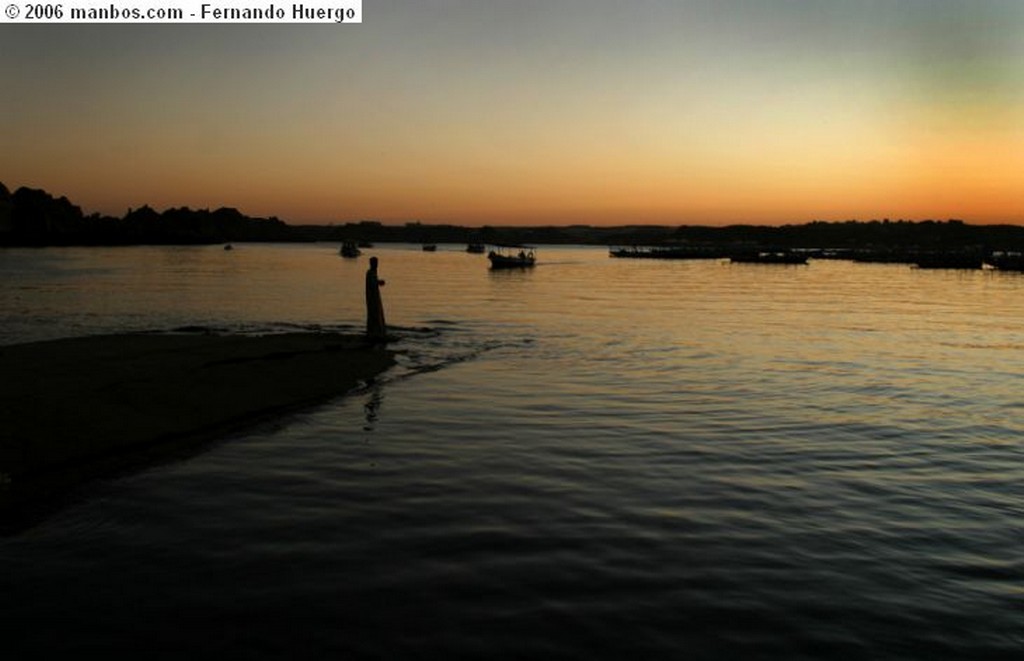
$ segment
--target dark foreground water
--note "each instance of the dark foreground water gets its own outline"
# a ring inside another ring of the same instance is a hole
[[[378,249],[389,321],[403,327],[401,365],[373,388],[222,441],[198,455],[95,484],[33,528],[0,539],[0,614],[10,659],[133,652],[141,658],[229,655],[233,658],[600,658],[957,659],[1022,658],[1024,645],[1024,277],[990,272],[929,272],[902,267],[816,261],[805,267],[613,260],[602,250],[544,248],[532,273],[490,273],[484,259],[449,248],[433,254],[397,247]],[[332,245],[219,247],[0,251],[0,343],[118,330],[200,325],[250,331],[359,325],[364,261],[341,260]]]

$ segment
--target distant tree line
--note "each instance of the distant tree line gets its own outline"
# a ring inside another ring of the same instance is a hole
[[[97,214],[86,215],[65,197],[56,198],[44,191],[22,187],[12,193],[0,182],[0,246],[182,244],[202,244],[256,241],[340,241],[439,243],[534,244],[572,244],[622,246],[714,246],[734,248],[811,249],[885,252],[1024,251],[1024,228],[1013,225],[971,225],[959,220],[852,220],[836,222],[817,221],[780,226],[734,225],[720,227],[685,225],[676,227],[645,225],[598,227],[583,225],[526,227],[472,227],[414,222],[391,226],[372,220],[331,225],[290,225],[276,218],[251,218],[232,208],[194,210],[183,207],[158,212],[148,206],[129,210],[121,219]]]
[[[668,243],[717,244],[739,244],[744,243],[790,249],[797,248],[864,250],[913,250],[946,251],[977,250],[985,252],[993,250],[1021,250],[1024,246],[1024,228],[1013,225],[971,225],[959,220],[890,221],[886,220],[828,222],[818,221],[798,225],[770,226],[737,225],[724,227],[702,227],[688,226],[678,227]]]
[[[237,241],[289,241],[300,240],[293,228],[276,218],[250,218],[231,208],[192,210],[185,207],[158,212],[147,206],[129,210],[123,217],[117,218],[96,214],[86,215],[65,197],[56,198],[43,190],[21,187],[12,193],[0,182],[0,246],[191,244],[207,244]]]
[[[296,228],[307,239],[325,241],[346,241],[446,243],[564,244],[665,247],[682,246],[737,248],[838,250],[884,252],[928,251],[937,252],[964,251],[1024,251],[1024,227],[1013,225],[971,225],[959,220],[893,221],[885,220],[828,222],[824,221],[778,226],[743,225],[717,226],[682,225],[677,227],[640,225],[611,227],[584,226],[502,227],[485,226],[480,228],[412,223],[401,226],[390,226],[371,221],[328,226],[300,226]]]
[[[518,244],[541,243],[547,244],[602,243],[596,239],[602,228],[574,228],[550,226],[544,227],[469,227],[446,224],[426,224],[418,222],[410,222],[400,225],[386,225],[378,221],[361,221],[351,223],[328,225],[305,225],[296,227],[297,231],[309,240],[324,241],[404,242],[411,243],[472,243],[498,244],[507,243]]]

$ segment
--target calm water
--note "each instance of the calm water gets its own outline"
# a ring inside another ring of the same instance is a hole
[[[96,484],[33,529],[0,539],[0,617],[14,625],[4,648],[21,653],[135,652],[147,658],[226,654],[241,658],[748,658],[955,659],[1022,658],[1024,636],[1024,277],[993,272],[931,272],[897,266],[815,261],[804,267],[609,259],[603,249],[543,248],[533,272],[490,273],[484,259],[445,245],[435,254],[396,245],[367,251],[380,257],[388,321],[402,327],[401,364],[377,387],[225,440],[196,456]],[[359,326],[365,257],[344,261],[331,245],[241,246],[231,253],[214,248],[0,250],[0,345],[51,337],[196,325],[248,331]]]

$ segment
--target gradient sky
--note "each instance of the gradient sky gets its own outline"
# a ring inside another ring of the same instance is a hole
[[[291,223],[360,220],[447,222],[463,224],[655,224],[797,223],[811,220],[960,218],[974,223],[1024,222],[1024,3],[1020,0],[500,0],[363,0],[364,23],[350,26],[320,25],[0,25],[0,181],[12,189],[25,185],[67,196],[86,210],[121,215],[131,206],[236,207],[250,215],[277,216]]]

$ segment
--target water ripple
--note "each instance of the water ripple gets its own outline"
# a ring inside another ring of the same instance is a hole
[[[940,659],[1015,658],[1023,647],[1019,606],[1024,590],[1020,545],[1024,512],[1024,427],[1018,386],[1022,281],[816,261],[802,269],[739,269],[716,263],[609,260],[602,250],[560,249],[535,273],[491,275],[482,262],[459,252],[381,249],[386,303],[398,340],[399,366],[355,395],[222,443],[202,455],[99,485],[45,524],[0,543],[6,620],[29,622],[15,631],[14,652],[69,654],[88,646],[151,652],[155,642],[171,657],[206,652],[278,659],[300,647],[317,656],[355,658],[610,658]],[[239,250],[232,274],[217,251],[136,251],[62,254],[67,263],[28,283],[39,288],[22,323],[4,336],[146,325],[245,329],[360,328],[362,267],[314,245]],[[4,293],[0,319],[14,319],[27,304]],[[6,271],[31,272],[26,255],[13,252]],[[196,264],[196,281],[179,282],[183,262]]]

